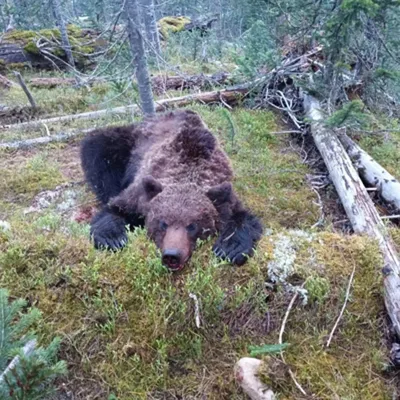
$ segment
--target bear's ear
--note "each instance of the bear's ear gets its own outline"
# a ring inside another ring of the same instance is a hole
[[[222,183],[222,184],[215,186],[208,190],[207,194],[206,192],[207,197],[211,200],[215,207],[216,206],[220,206],[225,203],[230,202],[231,202],[232,198],[232,184],[228,182],[227,182]]]
[[[162,192],[163,188],[162,184],[156,180],[153,176],[146,176],[145,178],[144,176],[142,183],[144,190],[145,193],[149,201],[155,197],[157,195]]]

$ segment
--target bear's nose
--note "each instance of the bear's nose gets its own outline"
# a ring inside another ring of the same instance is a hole
[[[174,271],[181,269],[182,265],[181,264],[181,255],[182,257],[180,250],[176,249],[165,249],[162,255],[162,261],[165,266]]]

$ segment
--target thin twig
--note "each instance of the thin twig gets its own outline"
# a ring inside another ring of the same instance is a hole
[[[353,281],[356,267],[354,264],[353,270],[350,276],[346,292],[345,300],[340,313],[330,334],[328,340],[325,347],[329,347],[332,340],[334,334],[341,319],[343,315],[349,298],[351,286]]]
[[[298,296],[298,291],[296,291],[289,304],[287,310],[283,319],[279,335],[279,344],[282,344],[283,342],[283,336],[288,318],[291,310]]]
[[[193,299],[195,304],[195,319],[196,327],[199,328],[200,328],[200,320],[201,322],[200,315],[200,310],[199,303],[198,299],[196,295],[192,293],[189,293],[189,297]]]
[[[279,335],[279,344],[282,345],[283,343],[283,336],[285,329],[286,324],[291,310],[298,296],[299,291],[296,291],[288,306],[287,310],[283,319]],[[307,392],[305,391],[297,380],[292,370],[288,366],[288,370],[291,377],[296,386],[303,395],[307,396]],[[282,350],[280,354],[281,356],[282,362],[286,365],[287,365]],[[305,283],[300,287],[303,288],[304,284]]]
[[[304,131],[296,130],[285,130],[287,131],[282,131],[268,132],[271,134],[288,134],[297,133],[302,134],[303,132]]]
[[[48,126],[47,127],[46,123],[43,123],[44,126],[46,131],[47,136],[51,136]]]
[[[381,220],[399,219],[400,217],[400,215],[389,215],[385,216],[381,216],[381,218],[380,216]]]

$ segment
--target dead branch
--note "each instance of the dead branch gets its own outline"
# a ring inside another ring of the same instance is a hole
[[[350,276],[347,288],[344,302],[342,308],[338,317],[332,329],[326,344],[326,347],[329,347],[333,337],[334,333],[336,330],[339,323],[342,318],[347,305],[350,293],[350,292],[354,277],[356,266],[354,265],[352,272]]]
[[[37,108],[36,102],[35,101],[31,93],[25,83],[20,73],[16,71],[14,71],[14,75],[15,75],[19,83],[27,97],[30,103],[33,108]]]
[[[279,334],[279,342],[278,342],[281,346],[283,343],[283,336],[288,318],[291,311],[295,302],[297,299],[299,292],[300,291],[296,291],[291,300],[289,304],[286,312],[282,322],[281,328]],[[300,384],[297,380],[292,370],[288,366],[288,371],[292,379],[296,386],[303,395],[307,396],[307,393]],[[283,351],[281,351],[280,354],[282,361],[285,365],[287,365],[283,354]],[[300,287],[303,288],[304,284],[305,283]]]

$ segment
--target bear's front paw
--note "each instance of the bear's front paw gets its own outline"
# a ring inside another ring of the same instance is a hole
[[[102,214],[95,216],[92,222],[91,227],[90,234],[94,242],[95,249],[107,249],[115,251],[123,248],[126,244],[128,239],[127,236],[124,219],[109,213],[102,213]]]
[[[219,237],[213,247],[214,254],[218,257],[228,260],[234,264],[239,265],[239,266],[244,264],[249,256],[253,256],[252,255],[254,251],[253,248],[254,244],[253,240],[244,229],[240,229],[240,228],[229,234],[224,234]]]

